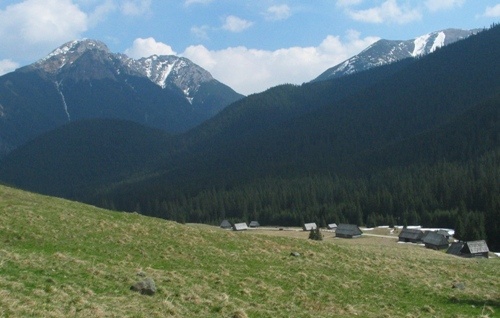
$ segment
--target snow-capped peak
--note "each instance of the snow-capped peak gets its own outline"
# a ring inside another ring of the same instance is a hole
[[[34,67],[40,68],[49,73],[55,73],[66,65],[72,63],[81,56],[81,55],[90,50],[96,50],[104,52],[105,54],[109,54],[110,52],[107,46],[102,42],[96,40],[84,39],[82,40],[78,40],[67,42],[53,51],[45,57],[34,63]]]
[[[472,30],[447,29],[422,35],[414,39],[403,41],[382,39],[374,43],[357,55],[327,70],[313,81],[317,81],[335,78],[365,70],[370,68],[387,64],[406,58],[413,57],[417,57],[434,52],[438,48],[467,37],[478,32],[478,29]]]
[[[72,65],[81,57],[90,51],[93,52],[90,63],[87,62],[85,67],[91,67],[96,66],[92,70],[83,72],[84,76],[91,77],[95,75],[100,77],[115,78],[121,74],[126,74],[146,77],[154,83],[164,89],[168,86],[175,86],[179,88],[186,97],[188,101],[192,102],[194,96],[202,83],[213,80],[211,74],[188,59],[172,55],[165,55],[163,56],[153,55],[149,57],[138,59],[134,59],[122,54],[117,54],[111,53],[105,43],[96,40],[85,39],[68,42],[59,47],[43,58],[28,67],[42,70],[53,76],[59,76],[67,67]],[[105,63],[108,67],[103,67],[100,63]]]

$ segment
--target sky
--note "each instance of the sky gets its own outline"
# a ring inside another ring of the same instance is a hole
[[[174,55],[186,57],[207,70],[219,81],[246,95],[263,91],[270,87],[286,83],[299,84],[310,81],[327,69],[357,54],[379,39],[408,40],[431,32],[449,28],[469,29],[490,27],[494,23],[500,23],[500,0],[247,0],[26,0],[22,1],[0,0],[0,75],[13,71],[17,68],[35,62],[66,42],[84,38],[100,40],[105,43],[113,53],[124,53],[134,58],[156,55]]]

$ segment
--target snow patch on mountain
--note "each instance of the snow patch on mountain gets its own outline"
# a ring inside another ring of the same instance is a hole
[[[64,110],[66,115],[68,119],[68,121],[71,121],[71,119],[70,115],[68,111],[68,107],[63,93],[60,88],[61,83],[56,81],[55,84],[57,90],[61,97],[63,105]]]
[[[426,34],[413,39],[404,41],[390,40],[380,40],[371,45],[357,55],[325,71],[312,81],[318,81],[332,79],[362,71],[375,67],[395,62],[404,58],[417,57],[434,52],[439,48],[443,46],[465,38],[478,32],[478,29],[472,30],[447,29]]]
[[[444,32],[439,32],[436,37],[432,46],[430,49],[430,52],[434,52],[437,49],[444,46],[445,45],[446,35]]]
[[[425,49],[427,45],[429,39],[431,35],[429,34],[427,34],[416,38],[414,41],[414,49],[412,53],[411,52],[411,56],[416,57],[425,54]]]
[[[85,39],[68,42],[53,51],[45,57],[34,63],[30,66],[44,71],[56,78],[69,66],[87,52],[92,51],[98,56],[99,61],[104,61],[110,68],[111,73],[116,75],[125,74],[144,76],[157,85],[164,89],[168,86],[176,86],[181,90],[191,104],[195,95],[198,90],[203,83],[213,80],[211,74],[194,63],[187,59],[171,55],[160,56],[154,55],[149,57],[136,60],[129,57],[123,54],[117,54],[111,53],[106,45],[100,41]]]

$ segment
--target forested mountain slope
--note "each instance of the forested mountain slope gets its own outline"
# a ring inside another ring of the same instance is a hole
[[[491,244],[500,246],[495,234],[499,227],[498,209],[500,200],[498,162],[499,145],[498,130],[498,97],[500,93],[500,27],[497,26],[418,59],[409,59],[342,78],[298,86],[283,85],[238,101],[198,127],[169,141],[147,169],[132,169],[134,176],[105,180],[93,193],[80,192],[77,199],[108,207],[182,221],[218,223],[222,217],[237,220],[259,219],[268,224],[296,224],[313,219],[323,222],[344,221],[360,224],[403,223],[421,222],[429,225],[454,227],[458,219],[469,225],[478,225],[477,236],[485,235]]]

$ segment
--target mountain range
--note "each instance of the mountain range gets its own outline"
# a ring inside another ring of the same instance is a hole
[[[328,69],[312,81],[326,80],[351,74],[404,59],[419,57],[431,53],[444,46],[465,38],[480,31],[479,29],[468,30],[454,29],[445,29],[420,36],[414,39],[406,40],[390,40],[382,39],[371,45],[360,53],[339,64]]]
[[[172,133],[183,132],[210,118],[226,106],[243,97],[227,86],[214,79],[207,71],[185,58],[174,56],[153,56],[136,60],[121,54],[112,54],[104,43],[93,40],[80,40],[66,43],[35,63],[21,68],[0,78],[0,156],[5,154],[41,134],[56,128],[68,122],[94,118],[110,118],[128,120]]]
[[[500,240],[494,236],[500,228],[500,168],[497,163],[500,156],[500,26],[494,27],[448,45],[430,54],[401,60],[339,77],[297,85],[281,85],[236,101],[196,127],[178,135],[167,135],[154,129],[144,130],[138,125],[127,129],[128,121],[67,121],[65,126],[35,139],[9,154],[0,164],[0,178],[3,182],[46,194],[66,197],[124,211],[135,211],[148,215],[181,221],[216,223],[225,218],[236,220],[258,219],[263,224],[290,225],[310,220],[373,224],[394,221],[453,227],[459,219],[471,226],[477,224],[493,246],[500,246]],[[138,147],[140,140],[149,141]]]

